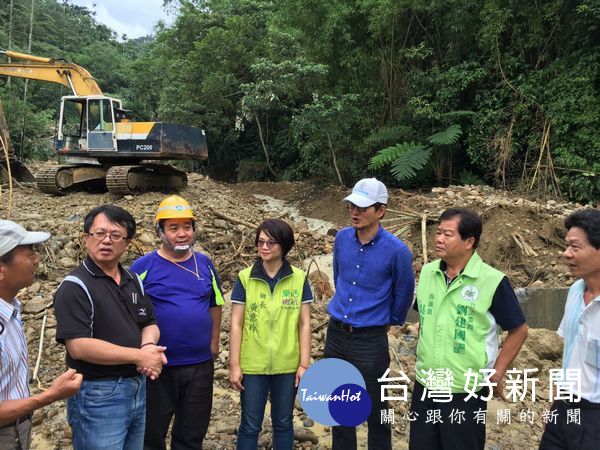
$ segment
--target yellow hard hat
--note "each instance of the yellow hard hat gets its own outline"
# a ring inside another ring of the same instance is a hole
[[[187,218],[195,221],[196,219],[193,214],[193,212],[188,202],[180,196],[173,195],[166,198],[160,203],[155,220],[158,222],[161,220],[168,219]]]

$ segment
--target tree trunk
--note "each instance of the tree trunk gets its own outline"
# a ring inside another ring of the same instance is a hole
[[[259,136],[263,150],[266,159],[266,163],[269,170],[274,177],[278,177],[276,173],[273,169],[270,163],[270,159],[268,151],[268,149],[264,140],[262,129],[258,116],[255,116],[255,118],[257,125],[259,133]]]
[[[33,24],[35,1],[36,0],[32,0],[31,4],[30,21],[30,26],[29,31],[27,52],[31,55]],[[25,127],[25,117],[24,115],[22,124],[21,141],[20,156],[23,160],[24,152]],[[26,106],[27,103],[28,83],[28,79],[25,79],[24,84],[23,101]]]
[[[9,11],[8,35],[8,44],[7,48],[8,50],[12,50],[12,36],[13,22],[13,18],[14,0],[10,0]],[[10,87],[11,83],[11,77],[7,77],[7,84],[6,82],[7,87]],[[11,62],[11,58],[9,56],[8,60],[9,64]]]
[[[332,145],[331,138],[329,132],[327,132],[328,145],[329,145],[330,150],[332,158],[332,163],[338,178],[339,184],[342,186],[344,186],[342,178],[338,168],[337,163],[336,157],[334,149]]]

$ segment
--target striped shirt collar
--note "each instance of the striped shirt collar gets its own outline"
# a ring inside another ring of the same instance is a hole
[[[5,322],[7,322],[13,318],[16,317],[19,312],[20,308],[20,303],[15,297],[11,303],[1,298],[0,299],[0,318]]]

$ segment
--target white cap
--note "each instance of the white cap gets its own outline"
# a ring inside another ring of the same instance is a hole
[[[8,220],[0,220],[0,257],[5,255],[18,246],[36,244],[43,242],[50,238],[50,234],[46,232],[30,232],[16,223]]]
[[[386,187],[383,183],[375,178],[366,178],[358,181],[354,187],[351,194],[343,199],[360,207],[367,207],[377,203],[387,204],[388,199],[388,195]]]

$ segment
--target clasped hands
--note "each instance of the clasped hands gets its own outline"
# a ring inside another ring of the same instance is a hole
[[[140,354],[136,368],[139,373],[149,377],[152,381],[158,378],[162,370],[163,365],[167,364],[167,359],[165,353],[166,347],[153,344],[147,344],[140,348]]]

